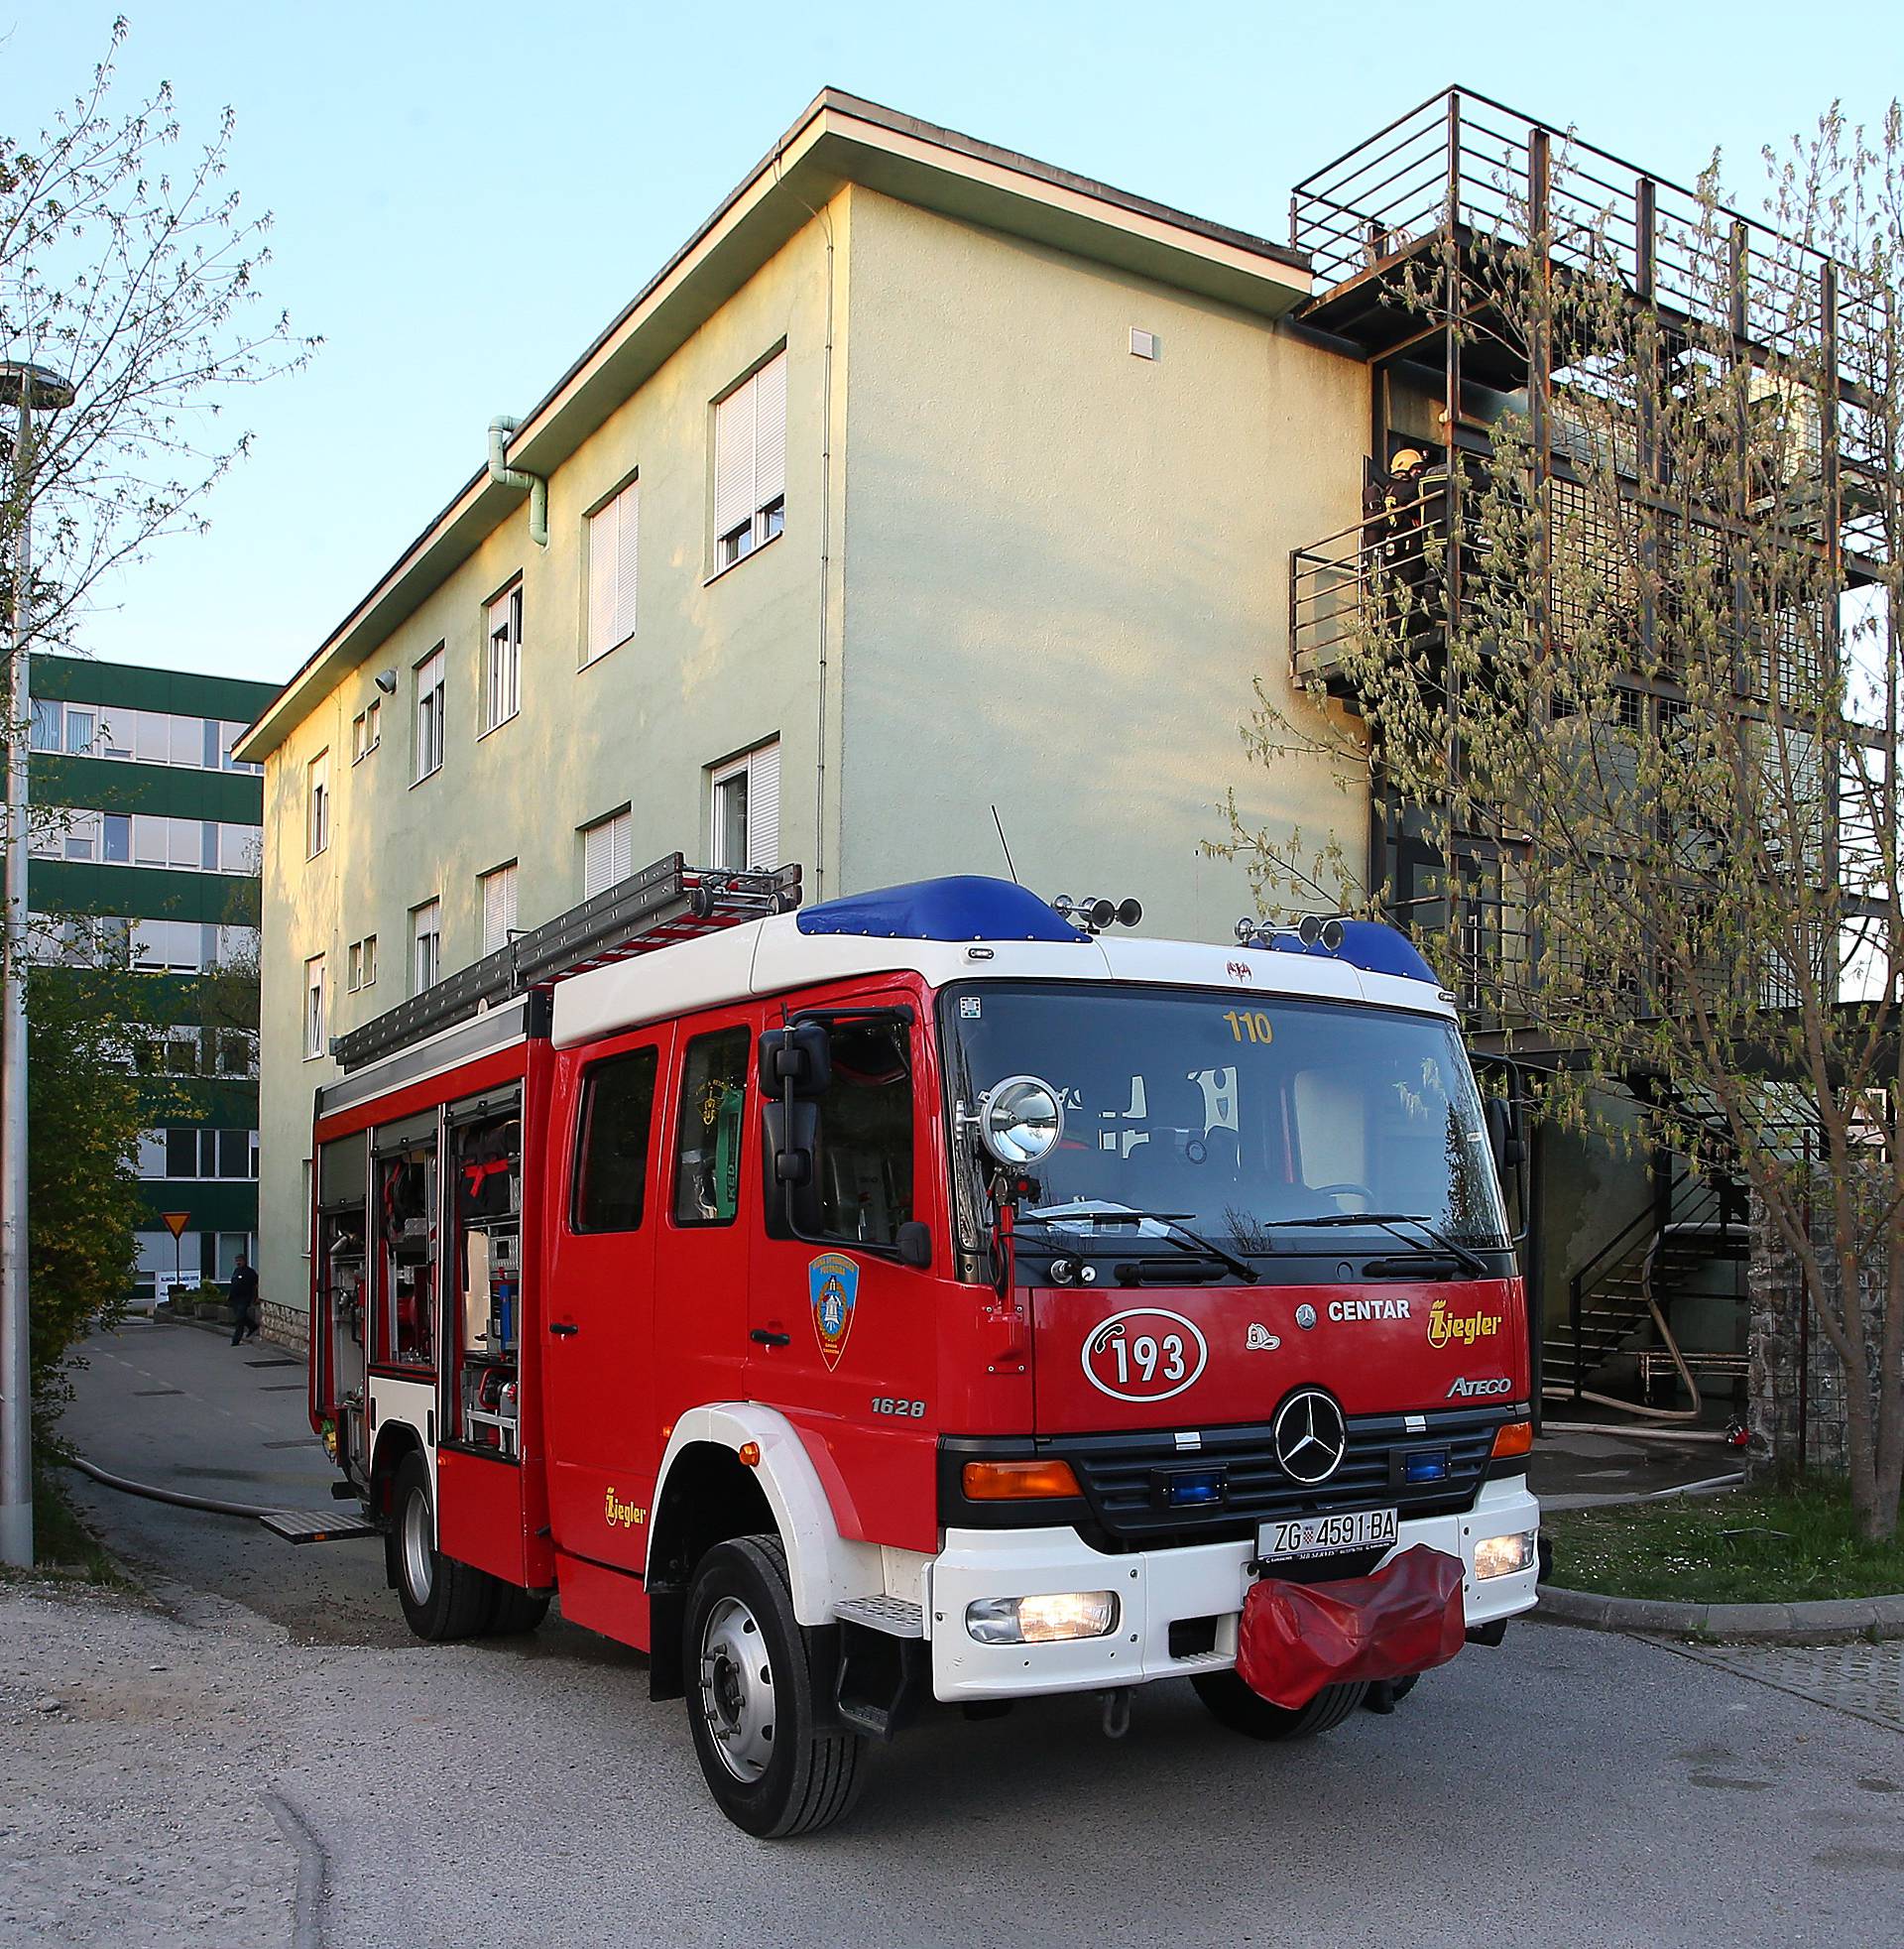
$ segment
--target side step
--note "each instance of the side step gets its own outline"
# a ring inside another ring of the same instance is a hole
[[[365,1517],[354,1513],[285,1509],[263,1513],[259,1519],[263,1526],[293,1544],[327,1542],[382,1535],[381,1525]]]
[[[923,1615],[921,1606],[899,1598],[883,1594],[840,1601],[835,1608],[839,1619],[894,1638],[920,1640],[924,1638]]]

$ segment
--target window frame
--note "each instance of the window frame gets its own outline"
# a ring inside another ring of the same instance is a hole
[[[330,831],[329,750],[327,746],[306,763],[306,859],[314,859],[328,848]]]
[[[686,1036],[680,1043],[678,1055],[671,1066],[676,1087],[668,1158],[666,1210],[668,1224],[678,1230],[728,1230],[739,1222],[744,1205],[747,1181],[746,1153],[755,1095],[753,1064],[756,1030],[749,1018],[715,1025]],[[686,1159],[687,1119],[691,1106],[687,1086],[696,1048],[704,1043],[738,1035],[742,1039],[741,1082],[742,1099],[737,1120],[734,1208],[728,1216],[682,1216],[680,1209]]]
[[[779,803],[781,740],[776,733],[731,758],[707,767],[708,785],[707,807],[707,858],[710,866],[729,872],[774,871],[781,862]],[[768,752],[774,753],[774,860],[754,864],[757,808],[756,767]],[[743,817],[742,860],[730,860],[724,857],[722,810],[722,790],[738,779],[744,781],[747,794]]]
[[[784,532],[786,495],[785,474],[786,343],[784,338],[710,403],[708,422],[708,572],[705,580],[710,583],[759,552]],[[743,395],[752,395],[753,410],[747,436],[748,516],[722,527],[721,450],[724,412],[737,410]],[[759,411],[762,382],[776,365],[779,425],[777,466],[767,469],[772,487],[764,492]],[[745,542],[728,554],[727,545],[744,536]]]
[[[520,881],[519,860],[512,859],[477,877],[478,912],[481,928],[481,952],[484,956],[507,947],[512,936],[520,931],[517,923]],[[490,921],[491,887],[500,887],[503,912],[502,938],[492,940]]]
[[[582,849],[582,887],[584,900],[591,899],[632,875],[632,805],[625,804],[617,810],[590,821],[576,830]],[[607,833],[611,877],[599,886],[590,888],[588,870],[590,842],[592,835]],[[627,871],[618,874],[613,871],[617,855],[617,823],[622,821],[620,853],[628,862]]]
[[[439,894],[410,909],[412,949],[411,960],[411,995],[420,994],[441,979],[441,899]],[[426,982],[418,982],[419,963],[418,957],[422,942],[425,937],[431,940],[430,979]],[[426,935],[420,930],[418,922],[427,913],[434,922]]]
[[[412,668],[416,688],[413,712],[413,789],[442,771],[446,753],[446,643],[440,642]]]
[[[524,582],[520,572],[512,582],[485,603],[479,742],[520,715],[522,655],[524,631]],[[493,621],[499,609],[503,611],[503,627],[499,630]],[[507,701],[508,709],[498,711],[498,704]]]
[[[580,669],[587,669],[636,639],[639,632],[641,477],[639,468],[584,513],[582,631]],[[611,621],[626,621],[626,628],[604,643],[596,641],[598,556],[596,537],[598,523],[615,522],[615,576],[618,587],[625,581],[628,588],[628,612],[625,618],[617,611]],[[624,551],[632,557],[632,566],[624,563]]]
[[[379,748],[381,740],[381,699],[372,698],[355,716],[352,723],[352,767],[361,763]]]
[[[328,1052],[326,996],[324,987],[325,955],[321,952],[304,960],[304,1059],[309,1060],[327,1056]]]

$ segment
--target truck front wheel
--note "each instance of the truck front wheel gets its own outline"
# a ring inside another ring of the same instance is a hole
[[[860,1788],[863,1740],[851,1733],[818,1730],[824,1705],[793,1609],[782,1547],[774,1535],[754,1535],[719,1543],[701,1559],[688,1596],[683,1634],[683,1668],[688,1716],[697,1756],[712,1796],[735,1825],[760,1838],[776,1838],[815,1831],[836,1821],[850,1808]]]
[[[1301,1708],[1289,1709],[1277,1706],[1255,1694],[1233,1669],[1193,1675],[1192,1684],[1205,1706],[1221,1724],[1250,1737],[1265,1741],[1292,1741],[1316,1736],[1339,1725],[1362,1703],[1368,1686],[1363,1681],[1326,1686]]]

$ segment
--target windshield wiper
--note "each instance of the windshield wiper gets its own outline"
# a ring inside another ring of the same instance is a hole
[[[1179,1214],[1122,1208],[1078,1210],[1052,1214],[1040,1212],[1022,1214],[1016,1222],[1056,1226],[1087,1221],[1094,1224],[1147,1221],[1168,1227],[1162,1241],[1182,1251],[1200,1254],[1218,1262],[1248,1283],[1258,1283],[1261,1276],[1246,1261],[1185,1226]]]
[[[1435,1248],[1445,1253],[1477,1277],[1487,1277],[1489,1271],[1486,1261],[1471,1249],[1447,1237],[1425,1215],[1401,1213],[1339,1212],[1305,1217],[1283,1218],[1265,1221],[1271,1227],[1308,1228],[1373,1226],[1385,1231],[1405,1244],[1419,1249],[1419,1243],[1396,1230],[1398,1225],[1409,1224],[1417,1226]]]

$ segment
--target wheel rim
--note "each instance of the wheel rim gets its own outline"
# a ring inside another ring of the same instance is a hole
[[[701,1710],[715,1750],[731,1776],[747,1784],[760,1779],[772,1758],[776,1711],[772,1663],[756,1617],[739,1598],[727,1597],[716,1602],[703,1627],[700,1659]]]
[[[427,1603],[433,1584],[433,1550],[426,1496],[419,1489],[413,1492],[406,1502],[402,1526],[402,1551],[406,1580],[412,1597],[418,1605]]]

